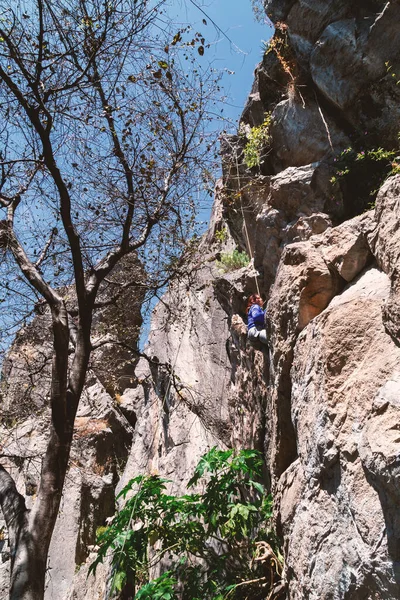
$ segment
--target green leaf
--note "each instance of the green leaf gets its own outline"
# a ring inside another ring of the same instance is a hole
[[[120,592],[123,588],[126,582],[126,574],[124,571],[120,571],[118,572],[117,572],[114,578],[113,585],[114,589],[115,589]]]
[[[251,481],[251,486],[255,488],[261,495],[263,495],[265,491],[265,489],[263,485],[257,482],[253,481]]]

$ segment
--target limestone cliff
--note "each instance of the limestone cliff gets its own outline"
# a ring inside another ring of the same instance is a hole
[[[265,0],[266,12],[276,24],[276,33],[259,66],[237,135],[222,140],[223,179],[217,187],[209,231],[187,257],[187,275],[173,282],[154,311],[146,355],[136,364],[134,377],[123,358],[109,364],[111,354],[104,354],[100,369],[94,367],[78,422],[76,447],[70,478],[50,557],[48,599],[106,598],[107,566],[95,577],[86,578],[96,528],[114,511],[114,493],[138,472],[156,471],[172,479],[178,491],[200,457],[210,446],[256,447],[265,454],[266,478],[275,498],[275,522],[284,547],[287,600],[386,600],[400,598],[400,369],[399,257],[400,253],[400,175],[385,176],[397,164],[372,171],[361,153],[398,149],[400,105],[400,2],[371,0],[351,3],[344,0]],[[15,425],[12,413],[2,438],[27,495],[35,493],[37,466],[31,457],[40,455],[41,434],[28,412],[23,423]],[[267,298],[266,325],[270,343],[265,351],[247,341],[244,310],[247,296],[258,288]],[[46,340],[40,338],[42,328],[33,326],[18,338],[9,363],[11,387],[26,361],[37,361],[31,338],[37,335],[46,355]],[[255,167],[246,166],[246,149],[253,128],[263,126],[268,115],[269,127]],[[237,247],[248,252],[252,259],[248,267],[223,273],[217,260]],[[342,179],[336,177],[341,153],[351,146],[360,156]],[[36,410],[45,412],[39,389],[33,381]],[[378,176],[382,184],[374,205],[373,195]],[[136,333],[124,333],[136,343]]]

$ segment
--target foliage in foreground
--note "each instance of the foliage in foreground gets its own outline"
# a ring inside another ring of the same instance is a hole
[[[221,253],[220,259],[217,263],[218,268],[224,272],[228,272],[248,266],[250,260],[248,255],[245,251],[241,252],[236,249],[232,252],[226,253]]]
[[[166,493],[166,480],[156,476],[137,476],[120,493],[119,498],[124,498],[133,493],[108,527],[102,529],[98,537],[99,553],[90,570],[94,573],[98,564],[111,555],[113,570],[113,589],[119,591],[128,589],[135,600],[187,600],[262,599],[267,597],[275,583],[279,581],[282,565],[276,537],[270,526],[273,502],[260,482],[262,462],[259,452],[253,450],[223,451],[214,448],[202,457],[186,487],[203,487],[203,492],[174,496]],[[155,579],[149,579],[156,566],[163,573]]]

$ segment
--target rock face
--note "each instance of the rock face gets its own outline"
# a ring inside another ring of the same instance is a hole
[[[145,355],[138,361],[107,347],[95,355],[83,403],[76,424],[76,438],[67,487],[50,554],[47,600],[78,600],[107,597],[108,565],[87,578],[97,528],[114,512],[116,492],[139,472],[157,472],[172,480],[171,490],[181,492],[200,456],[211,447],[256,447],[265,454],[266,482],[274,494],[275,525],[282,540],[287,600],[394,600],[400,597],[400,347],[400,174],[381,178],[375,206],[368,211],[368,191],[360,209],[351,188],[333,183],[337,156],[350,145],[391,150],[398,148],[400,72],[399,2],[328,0],[264,0],[266,11],[276,25],[276,35],[255,73],[254,84],[237,133],[222,140],[223,177],[217,186],[210,226],[198,247],[187,255],[185,275],[173,281],[154,312]],[[3,368],[5,380],[1,440],[21,492],[32,502],[36,493],[38,468],[46,437],[46,361],[50,353],[45,312],[19,335]],[[127,296],[116,313],[99,315],[95,334],[102,336],[102,320],[111,323],[113,334],[136,347],[140,299]],[[262,348],[247,341],[245,308],[247,296],[258,291],[265,296],[268,347]],[[262,149],[259,168],[245,166],[244,153],[249,128],[263,124],[267,113],[271,113],[270,146]],[[218,260],[236,247],[249,252],[249,266],[224,273]],[[1,570],[7,571],[7,547],[3,541]],[[133,264],[117,275],[123,279],[139,266]],[[367,190],[370,174],[366,169],[361,184]],[[26,378],[27,365],[41,376]],[[0,596],[5,598],[6,580],[2,578]]]
[[[389,278],[375,267],[366,270],[336,298],[299,336],[295,347],[292,371],[292,416],[296,433],[299,458],[292,470],[294,477],[300,479],[302,484],[290,519],[281,519],[287,541],[287,560],[292,570],[289,586],[291,598],[355,598],[376,597],[395,598],[398,594],[397,553],[392,540],[394,522],[388,527],[389,514],[394,512],[398,501],[385,507],[382,503],[388,475],[392,468],[393,456],[386,454],[386,435],[399,448],[399,437],[389,431],[394,424],[392,411],[399,413],[386,398],[385,391],[392,380],[396,380],[399,349],[385,331],[382,321],[382,305],[389,292]],[[291,503],[286,482],[282,479],[282,504]]]

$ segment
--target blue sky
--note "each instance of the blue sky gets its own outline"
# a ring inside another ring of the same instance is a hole
[[[207,14],[208,18],[188,0],[173,0],[177,21],[191,24],[202,33],[211,47],[207,51],[207,56],[216,68],[224,71],[223,82],[223,88],[228,98],[224,108],[224,115],[233,123],[229,129],[234,130],[238,119],[243,109],[253,81],[254,68],[261,59],[262,53],[262,42],[269,40],[274,30],[269,22],[257,23],[254,17],[250,0],[194,0]],[[216,30],[212,23],[211,18],[226,36]],[[207,27],[202,22],[204,17],[207,21]]]

